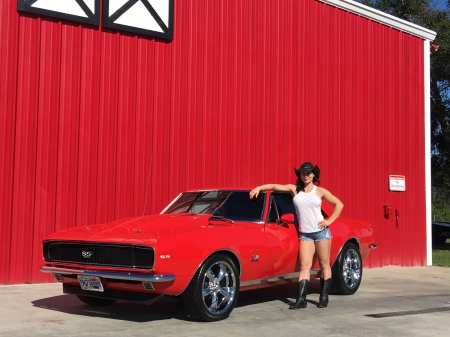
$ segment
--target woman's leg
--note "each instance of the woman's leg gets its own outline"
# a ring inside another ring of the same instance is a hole
[[[312,263],[314,255],[316,249],[315,245],[313,241],[301,240],[300,239],[299,250],[300,270],[299,279],[300,282],[303,279],[307,279],[309,282],[310,278],[310,271],[312,267]]]
[[[299,309],[307,307],[306,295],[307,295],[308,284],[310,279],[310,270],[312,266],[312,261],[314,254],[315,247],[313,241],[300,240],[299,254],[300,260],[300,273],[299,278],[298,289],[299,293],[295,303],[292,303],[288,309]]]
[[[327,307],[328,303],[328,294],[330,290],[332,278],[331,277],[330,257],[331,239],[324,239],[326,240],[319,241],[315,243],[316,247],[316,255],[318,258],[321,270],[320,289],[321,287],[320,293],[318,307],[323,308]]]
[[[315,243],[315,252],[318,259],[321,270],[321,277],[325,280],[331,278],[330,255],[331,243],[331,239],[326,239],[316,242]]]

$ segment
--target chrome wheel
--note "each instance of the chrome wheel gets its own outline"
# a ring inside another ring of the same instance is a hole
[[[360,284],[361,276],[361,262],[360,257],[358,252],[353,249],[349,249],[344,257],[342,275],[343,273],[343,279],[346,285],[350,290],[356,287]]]
[[[342,249],[332,267],[332,278],[331,293],[335,294],[350,295],[355,293],[361,284],[363,268],[361,257],[358,247],[353,243],[347,243]]]
[[[232,268],[227,262],[217,262],[208,269],[204,274],[203,288],[202,292],[204,305],[211,314],[219,315],[227,311],[234,301],[236,288],[236,278]]]
[[[236,304],[239,292],[239,275],[237,266],[231,257],[225,254],[218,254],[210,257],[203,263],[191,281],[187,289],[183,294],[183,301],[188,314],[193,317],[205,321],[217,321],[227,318]]]

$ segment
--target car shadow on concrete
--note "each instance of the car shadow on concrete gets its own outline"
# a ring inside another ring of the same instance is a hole
[[[62,295],[44,298],[31,302],[35,307],[62,312],[72,315],[76,315],[107,318],[118,320],[130,321],[139,323],[171,319],[190,320],[186,314],[183,305],[181,301],[168,301],[160,300],[150,305],[144,305],[130,302],[118,301],[115,304],[106,306],[91,306],[82,302],[74,295],[63,294]]]
[[[265,302],[276,301],[280,301],[288,305],[294,302],[298,294],[298,282],[290,282],[288,283],[279,285],[255,290],[246,291],[239,294],[239,299],[236,307],[243,307],[248,305],[252,305]],[[308,288],[307,302],[313,305],[317,305],[318,301],[311,300],[311,298],[319,297],[312,294],[319,294],[320,290],[319,279],[311,279]]]
[[[116,320],[122,320],[141,323],[161,320],[176,319],[186,321],[196,321],[187,315],[182,302],[180,298],[163,298],[150,305],[145,305],[131,302],[117,301],[115,304],[107,306],[91,306],[82,302],[74,295],[61,294],[61,295],[39,299],[31,302],[34,306],[42,309],[58,311],[72,315],[79,315],[83,316],[108,318]],[[240,292],[236,308],[244,307],[272,301],[279,301],[288,305],[295,301],[298,291],[296,282],[254,290]],[[319,288],[319,284],[318,280],[311,280],[308,290],[308,294],[318,294]],[[308,299],[309,304],[316,305],[316,301]]]

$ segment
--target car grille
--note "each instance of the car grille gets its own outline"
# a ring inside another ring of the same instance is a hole
[[[44,257],[47,262],[55,262],[78,263],[89,265],[97,265],[143,269],[152,269],[154,264],[154,250],[152,247],[131,245],[117,245],[97,243],[56,242],[44,242]]]

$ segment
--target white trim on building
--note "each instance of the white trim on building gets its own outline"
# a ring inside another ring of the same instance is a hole
[[[317,0],[319,1],[367,18],[394,28],[399,30],[427,40],[433,41],[436,36],[436,32],[430,30],[412,23],[367,6],[352,0]]]
[[[424,155],[425,163],[425,180],[426,216],[426,265],[432,265],[432,213],[431,186],[431,111],[430,88],[430,41],[424,39],[424,98],[425,144],[425,151]]]

